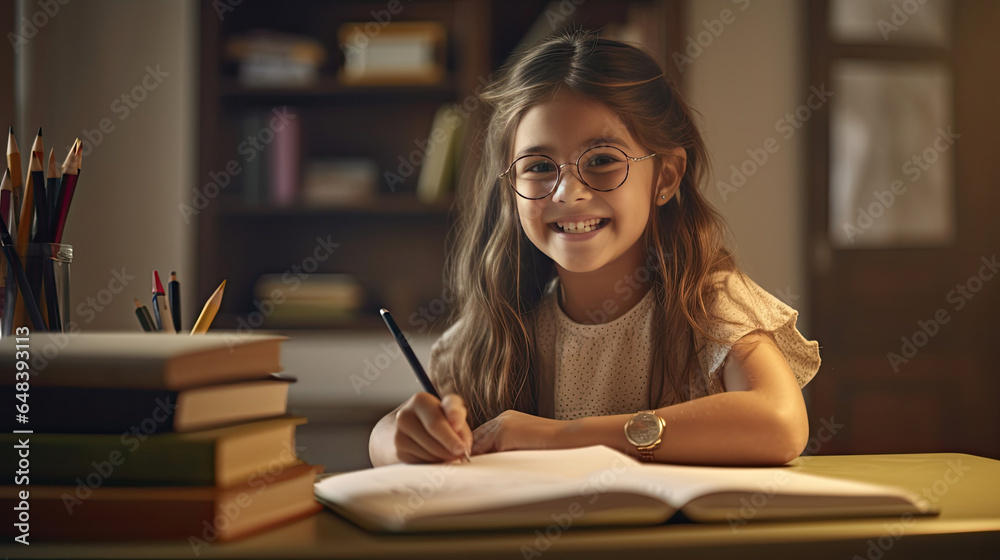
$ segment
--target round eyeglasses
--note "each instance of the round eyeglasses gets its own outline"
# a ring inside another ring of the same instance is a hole
[[[630,162],[638,162],[659,155],[655,153],[642,157],[630,157],[617,147],[604,145],[591,148],[582,153],[576,162],[577,175],[586,187],[596,191],[605,192],[612,191],[623,185],[628,176]],[[552,158],[542,155],[533,155],[529,154],[518,158],[498,178],[506,178],[517,194],[523,198],[531,200],[543,199],[552,194],[560,180],[562,168],[573,163],[557,164]]]

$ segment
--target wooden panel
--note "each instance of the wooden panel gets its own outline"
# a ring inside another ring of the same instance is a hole
[[[823,367],[808,391],[814,430],[822,419],[833,417],[847,426],[822,449],[827,453],[878,453],[920,451],[960,451],[1000,457],[1000,409],[995,403],[1000,383],[993,349],[1000,335],[996,320],[1000,306],[1000,285],[990,267],[1000,233],[994,210],[1000,206],[1000,186],[995,170],[996,129],[1000,128],[1000,110],[995,93],[1000,87],[1000,74],[992,70],[1000,54],[1000,39],[985,22],[1000,19],[1000,4],[979,0],[954,1],[953,45],[942,49],[916,48],[899,45],[839,45],[829,42],[826,27],[828,2],[809,2],[809,84],[830,83],[829,67],[839,57],[887,60],[934,60],[946,62],[954,77],[953,130],[961,135],[954,147],[955,242],[949,246],[872,249],[832,249],[826,239],[828,229],[829,113],[825,106],[810,120],[808,219],[812,333],[822,345]]]

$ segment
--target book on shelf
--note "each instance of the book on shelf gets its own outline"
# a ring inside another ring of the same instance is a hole
[[[459,167],[461,158],[462,144],[467,118],[462,116],[455,108],[454,104],[447,104],[440,107],[435,114],[428,137],[424,160],[420,168],[417,184],[417,196],[424,203],[431,204],[446,198],[452,191],[460,173]]]
[[[193,336],[158,335],[142,332],[85,332],[75,334],[53,333],[31,333],[29,344],[33,358],[31,381],[32,388],[50,386],[180,390],[228,382],[265,379],[282,370],[280,359],[280,345],[287,337],[255,334],[209,333]],[[13,336],[0,340],[0,361],[12,374],[3,376],[0,384],[13,385],[16,381],[13,372],[16,351]]]
[[[336,206],[373,200],[376,195],[378,176],[378,167],[374,160],[366,158],[333,157],[331,158],[316,158],[306,164],[302,198],[305,205],[317,207]]]
[[[755,496],[766,492],[767,498],[755,511],[754,520],[914,515],[934,512],[927,502],[914,493],[894,487],[817,476],[794,471],[789,467],[761,468],[702,467],[641,463],[622,453],[600,445],[580,449],[503,452],[473,456],[471,462],[428,465],[393,465],[327,477],[314,485],[317,499],[369,531],[408,532],[537,527],[549,526],[556,519],[569,518],[574,526],[595,525],[652,525],[664,523],[679,512],[694,522],[725,522],[741,518],[740,509]]]
[[[243,131],[243,137],[240,145],[242,150],[240,154],[244,160],[240,163],[243,167],[242,180],[242,190],[244,201],[247,205],[253,206],[267,203],[267,183],[268,173],[266,149],[260,150],[255,149],[255,144],[250,143],[248,139],[257,138],[268,125],[269,113],[264,113],[258,110],[252,110],[244,115],[242,123]]]
[[[306,464],[297,464],[273,469],[253,478],[248,478],[233,486],[174,487],[162,486],[115,487],[111,486],[88,487],[30,485],[30,540],[109,540],[182,539],[200,548],[217,541],[227,541],[316,513],[320,508],[311,493],[316,474],[323,468]],[[3,486],[0,490],[0,506],[9,511],[14,510],[22,500],[20,493],[25,487]],[[4,524],[3,535],[13,535],[21,529],[16,524]]]
[[[266,149],[267,183],[268,203],[279,206],[289,206],[297,202],[300,177],[301,151],[301,116],[294,110],[286,107],[281,110],[283,121],[279,126],[272,127],[273,139]]]
[[[36,432],[71,433],[120,434],[142,424],[143,433],[188,432],[259,419],[281,416],[286,413],[289,384],[295,381],[293,377],[273,373],[268,379],[239,381],[180,390],[115,388],[111,387],[80,387],[38,386],[31,389],[30,428]],[[12,415],[2,421],[3,431],[8,432],[25,427],[16,423]],[[15,386],[3,385],[0,390],[7,402],[14,402]],[[156,421],[149,421],[153,414]]]
[[[355,276],[348,274],[314,274],[300,282],[294,290],[289,289],[281,274],[265,274],[260,277],[255,285],[255,294],[259,299],[273,298],[272,294],[279,291],[284,299],[281,304],[275,306],[267,321],[268,327],[322,325],[337,321],[347,321],[357,316],[366,301],[365,291]]]
[[[352,22],[341,25],[338,30],[338,43],[342,46],[343,62],[338,73],[339,82],[349,85],[393,86],[413,84],[436,84],[442,82],[446,73],[446,29],[440,21],[409,21],[405,22],[390,22],[383,25],[378,33],[374,35],[365,30],[368,23]]]
[[[320,68],[327,58],[327,51],[320,42],[308,36],[261,30],[257,30],[229,38],[225,45],[228,56],[238,62],[238,78],[241,84],[247,87],[306,87],[312,85],[317,81]]]

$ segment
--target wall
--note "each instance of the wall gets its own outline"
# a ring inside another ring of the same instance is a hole
[[[54,15],[45,14],[37,1],[20,0],[16,19],[45,22],[20,50],[17,57],[19,118],[14,128],[22,154],[29,151],[38,128],[42,125],[46,151],[53,146],[60,165],[75,137],[85,141],[83,168],[63,240],[74,246],[71,287],[75,322],[84,330],[135,329],[133,297],[149,304],[152,269],[168,276],[170,271],[193,271],[193,230],[183,226],[177,206],[195,182],[196,56],[198,45],[193,0],[171,1],[95,0],[47,3],[59,9]],[[182,315],[193,316],[195,303],[185,300]]]
[[[805,182],[806,132],[802,121],[793,116],[794,123],[782,122],[808,100],[808,88],[804,87],[804,4],[794,0],[701,0],[688,2],[687,33],[694,44],[690,64],[683,64],[688,101],[702,115],[702,129],[712,160],[713,175],[706,192],[731,227],[736,243],[738,260],[751,277],[765,289],[801,311],[808,300],[804,254],[804,212],[807,190]],[[742,185],[730,166],[751,171]],[[803,316],[800,325],[807,337],[807,317]],[[766,152],[765,141],[773,139],[768,145],[773,153]],[[763,163],[754,162],[749,150]]]

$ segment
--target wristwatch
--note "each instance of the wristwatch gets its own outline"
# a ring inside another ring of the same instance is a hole
[[[661,443],[665,424],[665,420],[650,410],[639,412],[630,418],[624,428],[625,434],[628,441],[635,446],[642,460],[649,462],[654,461],[653,452]]]

